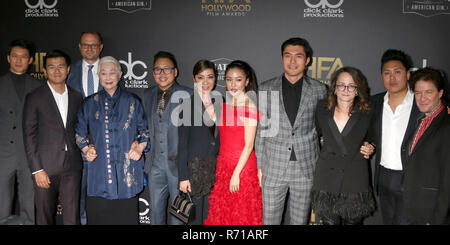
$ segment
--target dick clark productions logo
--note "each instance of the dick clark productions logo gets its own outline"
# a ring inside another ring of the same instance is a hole
[[[55,8],[58,2],[57,0],[53,0],[53,2],[42,0],[24,0],[25,4],[28,8],[25,11],[25,18],[34,17],[59,17],[59,14],[58,9]]]
[[[344,18],[344,9],[340,8],[344,1],[345,0],[304,0],[305,3],[308,8],[305,8],[303,12],[303,17],[306,18]]]

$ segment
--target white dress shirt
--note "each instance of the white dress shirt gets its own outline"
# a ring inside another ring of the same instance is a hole
[[[380,164],[387,169],[396,170],[402,170],[401,147],[408,124],[414,100],[414,93],[409,89],[402,103],[397,106],[394,113],[388,103],[389,97],[389,93],[386,93],[384,99],[382,127],[382,148]]]
[[[88,89],[88,78],[89,64],[84,60],[82,60],[82,83],[84,94],[87,95]],[[94,93],[98,92],[99,82],[98,72],[99,60],[98,60],[93,64],[94,66],[92,69],[93,76],[94,82]]]
[[[65,86],[65,90],[63,94],[60,94],[55,91],[52,87],[48,81],[47,80],[47,85],[48,85],[51,91],[56,103],[62,120],[65,128],[66,126],[68,109],[68,90],[66,84]],[[43,171],[43,169],[39,170],[38,170],[32,173],[33,175],[39,172]],[[65,145],[65,149],[67,152],[67,145]]]

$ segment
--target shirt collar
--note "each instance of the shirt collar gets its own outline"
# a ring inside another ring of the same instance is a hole
[[[173,86],[170,86],[166,91],[165,89],[166,95],[167,95],[171,93],[172,92],[175,85],[175,84],[175,83],[171,85]],[[158,87],[158,95],[162,95],[162,93],[165,92]]]
[[[414,94],[412,90],[411,91],[409,87],[408,86],[408,90],[405,97],[400,105],[412,105],[414,100]],[[386,92],[385,96],[384,97],[384,103],[387,103],[389,98],[389,92]]]
[[[104,94],[105,97],[109,99],[116,100],[118,99],[121,93],[121,88],[118,84],[118,86],[116,90],[113,95],[114,96],[110,96],[110,94],[105,90],[104,89],[100,91],[100,92]]]
[[[84,59],[82,60],[83,68],[88,69],[89,69],[89,65],[91,64],[87,63]],[[97,69],[99,63],[99,59],[97,59],[97,61],[91,65],[94,65],[93,69]]]
[[[48,80],[47,82],[47,86],[48,85],[53,95],[56,96],[54,95],[60,96],[64,96],[68,94],[68,89],[66,83],[65,86],[65,90],[63,94],[60,94],[56,92],[50,84]]]
[[[293,84],[287,79],[285,75],[284,76],[283,74],[282,79],[283,86],[288,86],[292,88],[296,88],[302,85],[303,80],[304,76],[301,77],[297,82]]]

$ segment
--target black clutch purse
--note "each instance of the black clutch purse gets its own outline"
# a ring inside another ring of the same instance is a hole
[[[179,219],[186,224],[191,221],[195,218],[195,206],[188,192],[186,193],[180,191],[178,195],[175,198],[170,207],[169,212],[177,218]]]

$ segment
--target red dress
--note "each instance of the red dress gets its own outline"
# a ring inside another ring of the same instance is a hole
[[[241,154],[245,144],[244,135],[244,126],[241,117],[253,118],[259,120],[259,112],[256,108],[252,108],[241,106],[234,106],[223,103],[222,115],[219,122],[220,142],[220,147],[216,170],[216,181],[210,195],[209,200],[210,205],[207,218],[204,223],[207,225],[262,225],[262,197],[257,174],[256,156],[253,150],[246,164],[240,174],[240,178],[239,191],[235,193],[230,193],[230,180]]]

